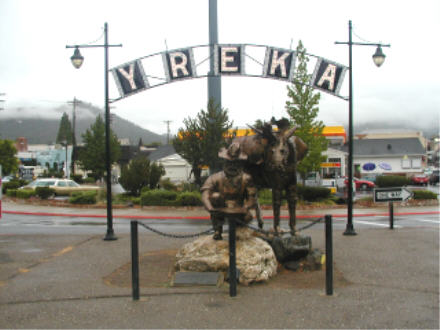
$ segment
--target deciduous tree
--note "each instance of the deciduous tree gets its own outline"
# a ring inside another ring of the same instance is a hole
[[[327,149],[328,142],[322,134],[324,126],[322,121],[316,120],[319,110],[320,92],[315,92],[312,87],[308,85],[310,80],[310,75],[307,70],[307,62],[310,60],[306,54],[306,50],[300,40],[296,49],[298,64],[295,79],[291,86],[287,86],[288,92],[288,96],[290,100],[286,101],[286,110],[289,115],[293,125],[298,127],[295,134],[303,140],[308,145],[308,154],[298,165],[297,170],[304,181],[308,173],[314,171],[319,171],[320,165],[326,159],[321,153]]]

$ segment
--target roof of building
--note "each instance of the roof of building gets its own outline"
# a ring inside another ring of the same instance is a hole
[[[176,154],[176,150],[174,148],[171,144],[167,144],[169,145],[164,145],[159,147],[148,155],[148,159],[151,161],[156,161],[171,155]]]
[[[391,156],[396,155],[424,155],[426,152],[418,138],[393,138],[389,139],[373,139],[357,140],[353,140],[353,151],[354,155],[361,156],[382,156],[386,155]],[[348,145],[346,144],[343,148],[344,152],[348,150]]]

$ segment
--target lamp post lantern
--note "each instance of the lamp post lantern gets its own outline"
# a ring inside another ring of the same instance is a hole
[[[376,53],[372,56],[373,60],[377,67],[381,66],[385,60],[385,56],[382,51],[382,47],[390,47],[390,44],[370,43],[352,42],[352,21],[349,20],[349,42],[335,42],[335,44],[347,44],[349,47],[349,126],[349,144],[348,167],[348,185],[347,208],[347,220],[346,229],[343,235],[356,235],[353,225],[353,154],[353,82],[352,78],[353,74],[352,65],[352,45],[371,46],[377,46]]]
[[[104,48],[104,68],[105,74],[104,78],[105,100],[105,138],[106,170],[107,205],[107,231],[104,239],[109,241],[118,239],[117,238],[114,233],[113,227],[112,206],[111,177],[110,140],[110,118],[108,72],[108,47],[122,47],[122,44],[110,45],[108,43],[108,27],[107,23],[104,23],[104,45],[66,45],[66,48],[75,48],[73,56],[71,56],[71,60],[74,67],[78,69],[80,68],[83,62],[84,58],[80,53],[79,48],[94,48],[99,47]]]

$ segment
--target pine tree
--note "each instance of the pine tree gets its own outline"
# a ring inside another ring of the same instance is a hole
[[[64,112],[60,121],[59,129],[57,134],[56,143],[60,144],[64,144],[67,140],[67,144],[72,144],[73,134],[71,124],[68,115]]]
[[[218,157],[218,152],[220,148],[226,146],[226,138],[228,131],[232,126],[232,122],[229,122],[228,113],[227,109],[220,109],[219,105],[214,105],[214,101],[210,100],[206,111],[202,109],[198,114],[196,118],[188,118],[184,120],[185,127],[179,129],[179,133],[173,141],[173,145],[179,155],[190,163],[192,167],[192,172],[195,178],[195,184],[201,185],[201,174],[202,166],[207,165],[212,173],[220,169],[220,161]]]
[[[188,117],[183,122],[185,126],[184,128],[180,128],[176,138],[172,142],[173,146],[178,154],[183,158],[191,165],[192,169],[191,170],[195,180],[195,184],[199,186],[201,185],[201,174],[203,163],[203,155],[201,139],[201,130],[196,119]]]
[[[96,179],[101,179],[104,175],[106,171],[105,131],[105,125],[102,118],[99,114],[95,122],[82,136],[84,143],[84,147],[79,154],[79,162],[84,169],[92,171]],[[117,161],[120,155],[120,147],[117,136],[110,129],[110,162],[111,164]]]
[[[323,122],[316,120],[319,110],[320,93],[316,92],[309,84],[311,76],[307,71],[307,62],[310,60],[306,54],[306,50],[300,40],[296,50],[298,64],[295,79],[291,86],[287,86],[288,92],[288,96],[291,100],[286,101],[286,110],[291,119],[293,125],[298,126],[295,135],[301,138],[308,146],[308,155],[298,164],[297,170],[304,181],[309,172],[315,171],[319,171],[321,163],[327,158],[321,154],[327,149],[328,142],[322,134],[324,126]]]
[[[219,104],[214,104],[214,100],[210,99],[208,103],[207,111],[202,110],[198,113],[197,118],[201,131],[201,137],[202,149],[204,156],[205,165],[208,165],[211,173],[221,170],[221,162],[218,156],[218,152],[221,147],[226,147],[226,138],[228,131],[232,128],[233,122],[229,122],[228,111],[227,109],[221,108]]]
[[[2,174],[4,175],[11,174],[15,174],[16,171],[17,173],[18,167],[18,160],[16,156],[17,150],[15,146],[13,141],[9,140],[0,140],[0,164],[2,167]]]

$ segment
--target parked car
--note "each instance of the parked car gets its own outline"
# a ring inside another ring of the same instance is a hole
[[[428,185],[429,180],[428,176],[427,176],[423,174],[419,174],[421,175],[416,175],[412,176],[410,180],[413,185]]]
[[[437,169],[438,170],[433,170],[433,171],[429,177],[429,184],[434,185],[439,183],[439,170]]]
[[[370,190],[374,189],[376,185],[375,184],[374,182],[367,180],[360,179],[355,177],[353,177],[353,182],[354,180],[356,190]],[[345,184],[349,183],[348,182],[347,178],[345,178]]]
[[[38,187],[49,187],[55,190],[56,195],[70,195],[72,192],[98,190],[102,189],[98,186],[86,185],[80,185],[74,181],[69,179],[47,178],[40,178],[42,179],[37,179],[26,185],[20,188],[23,189],[35,189]]]
[[[4,183],[9,182],[15,178],[15,177],[11,175],[6,175],[8,176],[4,176],[1,181],[3,182],[1,183]]]

